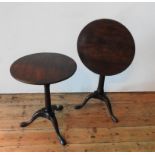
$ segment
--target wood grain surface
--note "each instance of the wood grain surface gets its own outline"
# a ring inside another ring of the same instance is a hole
[[[44,100],[44,94],[32,94],[0,95],[0,116],[1,120],[0,127],[0,151],[35,151],[33,152],[42,151],[59,151],[63,152],[72,151],[91,151],[95,152],[110,151],[155,151],[155,93],[109,93],[108,95],[112,102],[114,111],[119,119],[119,123],[113,123],[106,113],[106,109],[100,100],[91,100],[89,105],[80,110],[74,110],[74,105],[80,103],[87,94],[85,93],[79,93],[75,94],[54,94],[52,97],[54,104],[64,104],[64,111],[56,113],[61,131],[68,143],[66,146],[61,146],[58,141],[52,126],[49,121],[41,118],[37,120],[31,125],[28,127],[23,129],[19,127],[19,123],[30,118],[32,113],[43,106]]]
[[[118,22],[114,20],[108,19],[99,19],[101,20],[96,20],[91,22],[84,27],[80,33],[78,39],[77,45],[78,53],[84,65],[92,71],[98,74],[103,75],[112,75],[117,74],[125,70],[131,63],[134,57],[135,53],[135,45],[134,40],[131,34],[127,28],[125,26]]]
[[[39,85],[51,84],[62,81],[69,78],[69,77],[73,75],[76,70],[77,67],[75,61],[69,57],[65,55],[57,53],[47,53],[43,52],[45,53],[38,53],[25,56],[20,58],[13,63],[10,68],[11,75],[16,79],[22,82]]]

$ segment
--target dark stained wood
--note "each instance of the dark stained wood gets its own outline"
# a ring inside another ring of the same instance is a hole
[[[79,55],[83,63],[92,71],[98,74],[103,75],[112,75],[117,74],[121,72],[127,68],[131,63],[134,57],[135,53],[135,46],[133,38],[131,34],[125,26],[118,22],[113,20],[107,19],[101,19],[92,22],[85,26],[83,30],[80,33],[78,38],[78,42],[77,46]]]
[[[64,110],[61,112],[57,112],[58,120],[60,123],[60,130],[66,139],[68,143],[66,146],[61,146],[58,141],[53,128],[49,121],[42,118],[39,119],[27,128],[20,128],[19,123],[21,120],[26,119],[34,112],[36,108],[40,109],[44,101],[43,94],[20,94],[0,95],[0,116],[1,120],[0,127],[0,151],[26,151],[61,151],[65,152],[70,151],[93,151],[97,152],[110,151],[155,151],[155,93],[108,93],[110,98],[114,104],[116,114],[121,118],[119,123],[115,124],[110,121],[105,113],[106,109],[102,105],[100,100],[95,100],[93,99],[88,107],[78,111],[73,109],[74,105],[78,104],[86,95],[86,93],[64,94],[53,94],[53,103],[55,104],[64,103]]]
[[[67,56],[61,54],[55,53],[36,53],[38,54],[33,54],[25,56],[19,59],[13,63],[10,69],[10,71],[13,77],[20,81],[31,84],[42,85],[51,84],[62,81],[68,78],[73,75],[76,70],[76,64],[74,61],[74,60]]]
[[[20,126],[23,127],[21,128],[27,127],[37,119],[41,117],[41,118],[45,118],[49,120],[52,123],[56,133],[59,140],[62,145],[66,145],[66,141],[61,134],[59,130],[59,126],[55,115],[55,111],[60,111],[64,108],[63,107],[62,105],[55,106],[57,105],[51,105],[50,86],[50,84],[56,83],[66,79],[73,75],[76,70],[76,64],[73,59],[65,55],[60,54],[56,53],[36,53],[38,54],[33,54],[25,56],[15,61],[12,65],[10,69],[10,71],[13,77],[18,80],[26,83],[40,85],[44,85],[45,105],[45,107],[40,109],[36,111],[28,121],[21,122]]]

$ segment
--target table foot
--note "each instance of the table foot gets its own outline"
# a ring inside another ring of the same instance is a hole
[[[88,101],[92,98],[98,99],[104,101],[105,104],[107,108],[113,122],[118,122],[118,120],[113,113],[111,104],[109,98],[104,94],[106,93],[101,94],[97,91],[94,92],[88,95],[85,99],[82,104],[77,105],[73,108],[78,109],[80,109],[85,106]]]
[[[52,105],[52,109],[58,111],[59,111],[63,110],[63,106],[61,105]]]
[[[117,123],[118,121],[118,120],[113,113],[111,104],[109,99],[105,94],[102,96],[98,98],[101,99],[103,102],[104,100],[104,102],[107,107],[109,113],[113,122]]]
[[[51,115],[50,115],[48,119],[51,121],[55,130],[60,142],[62,145],[66,145],[66,141],[65,140],[61,135],[59,129],[57,120],[54,113]]]
[[[64,145],[66,144],[66,141],[65,140],[60,133],[57,120],[54,112],[55,110],[58,111],[62,110],[63,108],[63,106],[53,105],[52,104],[52,108],[53,108],[51,112],[48,111],[47,108],[43,108],[37,111],[33,114],[31,119],[28,121],[23,122],[19,125],[22,127],[27,127],[29,125],[35,120],[40,117],[46,118],[47,119],[51,121],[52,123],[58,138],[61,144]]]
[[[92,93],[88,95],[85,99],[82,104],[77,105],[73,108],[77,109],[80,109],[85,106],[88,101],[92,98],[94,98],[94,93]]]
[[[20,125],[20,127],[27,127],[29,125],[35,120],[39,117],[44,117],[46,108],[43,108],[35,112],[32,116],[32,118],[28,121],[22,122]]]

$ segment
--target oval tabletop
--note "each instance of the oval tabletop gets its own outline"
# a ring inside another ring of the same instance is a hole
[[[67,56],[61,54],[55,53],[35,53],[37,54],[33,54],[25,56],[15,61],[11,66],[10,71],[12,76],[16,79],[23,82],[31,84],[41,85],[50,84],[62,81],[68,78],[73,75],[76,70],[77,67],[75,62],[74,61],[74,60]]]
[[[78,53],[83,63],[92,71],[98,74],[103,75],[112,75],[117,74],[121,72],[127,68],[131,63],[134,57],[135,51],[135,46],[133,38],[131,34],[125,26],[124,26],[120,23],[116,21],[108,19],[101,19],[92,22],[85,26],[83,30],[80,32],[77,43]]]

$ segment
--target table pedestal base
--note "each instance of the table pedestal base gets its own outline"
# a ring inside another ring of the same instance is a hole
[[[23,122],[19,125],[22,127],[27,127],[29,125],[35,120],[39,117],[42,117],[47,119],[51,121],[58,137],[58,140],[59,138],[61,144],[63,145],[67,144],[66,143],[65,139],[61,136],[59,129],[57,120],[54,112],[56,109],[56,111],[60,111],[64,108],[63,107],[62,105],[51,105],[50,94],[50,92],[49,85],[45,85],[45,108],[43,108],[37,111],[33,114],[31,119],[29,121]]]
[[[104,102],[107,107],[109,113],[113,121],[114,122],[118,122],[118,120],[114,115],[113,113],[111,104],[109,99],[106,95],[103,88],[104,86],[104,84],[105,76],[100,76],[98,87],[96,91],[94,92],[89,94],[85,99],[82,104],[77,105],[76,104],[75,109],[80,109],[85,106],[88,101],[93,98],[98,99],[104,101]]]

